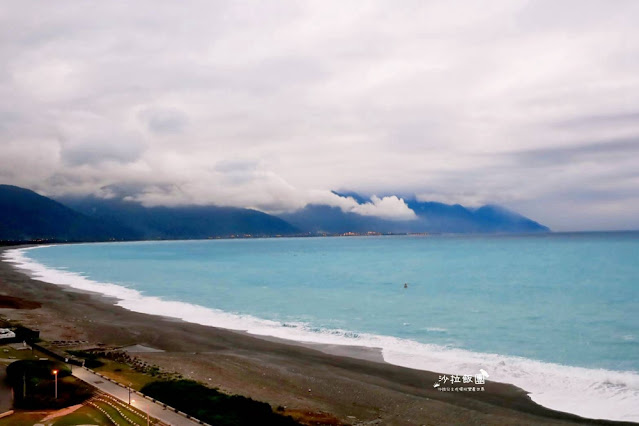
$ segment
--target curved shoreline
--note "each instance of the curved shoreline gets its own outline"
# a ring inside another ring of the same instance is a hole
[[[465,415],[489,412],[501,413],[497,417],[523,416],[520,421],[548,423],[549,419],[580,423],[613,424],[613,422],[590,420],[544,408],[532,402],[525,392],[514,386],[491,382],[484,393],[455,393],[439,392],[431,387],[439,375],[428,371],[415,370],[384,363],[370,351],[355,353],[350,348],[322,346],[268,338],[144,314],[135,313],[113,305],[113,300],[91,294],[64,291],[61,287],[32,279],[4,262],[0,262],[0,276],[3,292],[12,291],[8,294],[43,303],[43,310],[59,320],[71,318],[78,332],[89,334],[96,333],[110,344],[146,343],[168,351],[161,354],[150,354],[144,356],[166,366],[196,368],[203,368],[205,372],[221,363],[226,364],[231,358],[236,364],[240,358],[249,370],[260,371],[259,366],[266,364],[272,365],[274,375],[288,383],[304,381],[313,376],[331,391],[317,399],[314,391],[309,395],[300,396],[298,385],[293,399],[305,405],[329,411],[348,421],[348,411],[363,411],[344,408],[344,402],[353,396],[339,395],[341,390],[353,386],[366,389],[370,395],[359,395],[358,399],[369,401],[365,404],[369,417],[374,406],[379,410],[387,405],[376,395],[379,385],[371,387],[368,381],[371,374],[384,383],[382,394],[393,393],[393,398],[415,403],[414,398],[422,399],[423,406],[431,406],[436,401],[455,406]],[[245,376],[240,370],[219,386],[239,394],[248,389],[250,396],[283,406],[279,390],[277,399],[271,392],[255,391],[256,380]],[[328,368],[343,371],[346,366],[348,372],[359,371],[358,385],[333,383],[320,373],[299,377],[299,370],[314,371]],[[183,353],[198,348],[197,352],[216,354],[221,358],[207,363],[184,358]],[[115,324],[126,325],[126,332],[112,329]],[[296,365],[296,372],[286,371],[289,365]],[[394,417],[392,424],[412,424],[402,422]],[[87,306],[96,312],[86,315]],[[18,288],[10,283],[18,281],[22,283]],[[80,309],[86,312],[78,321]],[[258,363],[251,362],[250,358],[260,359]],[[261,398],[252,392],[268,396]],[[203,340],[202,336],[215,337]],[[158,332],[158,327],[162,328],[163,334]],[[226,344],[219,343],[221,337]],[[202,351],[203,347],[211,350]]]

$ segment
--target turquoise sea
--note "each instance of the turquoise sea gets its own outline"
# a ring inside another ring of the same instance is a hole
[[[530,392],[533,399],[545,406],[589,417],[639,421],[639,233],[588,233],[515,236],[415,236],[253,239],[60,245],[8,251],[5,258],[45,281],[96,291],[117,297],[121,306],[137,311],[173,316],[194,322],[303,341],[380,347],[387,363],[454,374],[476,374],[482,367],[493,380],[516,384]]]

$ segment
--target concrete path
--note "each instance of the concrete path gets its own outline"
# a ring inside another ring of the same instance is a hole
[[[83,407],[83,404],[76,404],[76,405],[69,407],[64,408],[54,412],[48,415],[39,422],[44,423],[53,419],[60,417],[65,416],[72,413],[82,407]]]
[[[177,426],[189,426],[198,425],[199,423],[188,419],[183,416],[163,407],[162,405],[153,402],[132,391],[131,394],[131,399],[136,401],[132,405],[139,410],[148,413],[152,417],[170,425]],[[73,376],[122,401],[127,404],[129,400],[129,393],[128,389],[99,376],[92,372],[81,367],[74,366],[72,372]]]

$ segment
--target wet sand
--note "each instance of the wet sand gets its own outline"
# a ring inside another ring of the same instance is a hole
[[[291,410],[316,413],[318,418],[323,416],[328,424],[333,418],[345,424],[409,425],[453,424],[624,424],[617,422],[591,420],[547,409],[533,402],[525,391],[514,386],[487,381],[484,392],[440,392],[432,386],[438,379],[437,373],[400,367],[384,363],[378,350],[297,343],[193,324],[165,317],[135,313],[113,305],[115,300],[34,280],[5,262],[0,262],[0,295],[21,299],[17,305],[0,304],[0,315],[40,330],[43,340],[85,340],[91,343],[123,346],[144,345],[165,352],[139,352],[134,354],[145,361],[227,392],[240,394]]]

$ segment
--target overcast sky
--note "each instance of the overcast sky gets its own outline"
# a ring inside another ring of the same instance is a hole
[[[124,194],[146,204],[202,203],[251,207],[271,212],[300,208],[311,201],[327,203],[364,214],[412,218],[401,197],[416,195],[420,199],[476,206],[487,202],[504,205],[558,230],[639,228],[639,1],[403,1],[399,2],[351,1],[169,1],[42,1],[5,1],[0,9],[0,182],[27,187],[46,195],[97,193],[103,197]],[[329,190],[350,190],[380,197],[363,206],[331,194]]]

